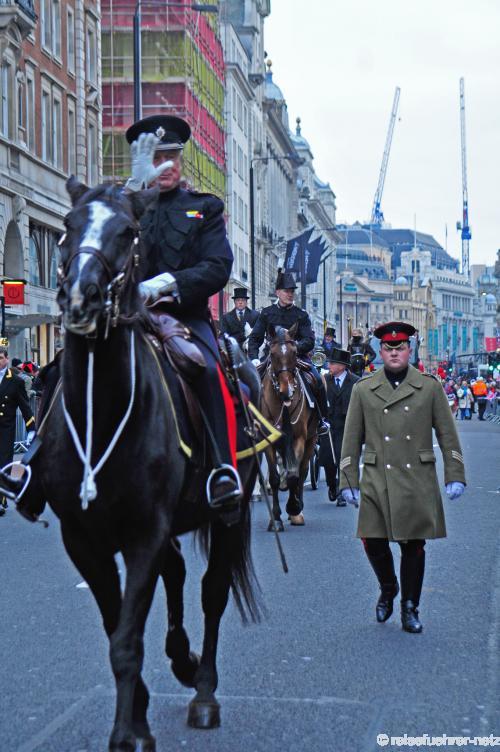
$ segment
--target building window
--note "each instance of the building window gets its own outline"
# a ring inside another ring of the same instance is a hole
[[[243,177],[243,152],[240,146],[238,146],[238,174],[242,179]]]
[[[35,151],[35,84],[33,74],[32,72],[27,70],[26,77],[26,143],[30,151]]]
[[[4,60],[1,70],[1,133],[8,138],[11,136],[10,111],[12,76],[12,66],[9,62]]]
[[[52,13],[52,53],[59,59],[61,59],[61,5],[59,0],[52,0],[52,5],[51,9]]]
[[[57,271],[60,255],[56,233],[50,233],[49,240],[49,287],[52,289],[57,289]]]
[[[62,169],[62,107],[61,100],[54,97],[53,102],[52,117],[53,131],[52,129],[53,141],[52,147],[53,161],[54,165],[60,169]]]
[[[238,201],[238,224],[242,230],[244,227],[244,213],[243,202],[241,198],[239,196]]]
[[[98,173],[97,169],[98,157],[97,132],[97,128],[95,124],[89,122],[87,134],[87,178],[89,186],[93,187],[93,186],[97,185],[98,179]]]
[[[67,10],[67,67],[69,72],[75,74],[75,28],[74,13],[72,8],[68,7]]]
[[[30,284],[41,286],[41,238],[40,233],[32,230],[30,233],[29,244],[29,280]]]
[[[20,75],[22,76],[17,80],[17,124],[19,129],[24,129],[25,125],[25,91],[24,76]]]
[[[236,141],[233,137],[233,170],[236,174],[237,170],[237,148]]]
[[[51,50],[52,46],[51,33],[52,29],[51,20],[51,0],[40,0],[41,30],[41,41],[44,48]]]
[[[86,45],[86,74],[87,82],[93,86],[97,86],[97,50],[96,29],[94,23],[89,20],[87,22]]]
[[[50,102],[51,98],[50,93],[44,90],[42,94],[41,132],[42,140],[42,159],[48,162],[52,162],[51,145],[52,147],[51,132],[50,114],[51,106]]]
[[[67,140],[68,156],[68,174],[76,175],[77,168],[76,151],[76,108],[75,103],[68,99],[68,136]]]

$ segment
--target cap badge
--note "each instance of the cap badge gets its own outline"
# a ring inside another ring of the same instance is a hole
[[[161,141],[166,134],[166,133],[165,129],[161,126],[160,126],[156,129],[155,134]]]
[[[394,329],[391,334],[391,335],[394,339],[397,335],[396,331]]]

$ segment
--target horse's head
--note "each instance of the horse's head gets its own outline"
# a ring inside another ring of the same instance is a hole
[[[157,196],[157,190],[142,191],[126,195],[119,187],[102,185],[92,190],[72,177],[67,181],[67,189],[72,202],[72,207],[65,220],[66,231],[60,241],[59,291],[57,299],[63,315],[64,326],[73,333],[86,336],[95,335],[99,321],[107,317],[117,322],[120,311],[120,302],[124,295],[135,294],[134,268],[139,262],[138,220],[147,207]]]
[[[297,358],[297,347],[295,339],[297,334],[298,324],[296,323],[288,330],[281,327],[275,327],[271,324],[268,330],[269,338],[271,369],[271,374],[275,388],[279,394],[280,398],[285,405],[290,406],[297,384],[296,378]]]

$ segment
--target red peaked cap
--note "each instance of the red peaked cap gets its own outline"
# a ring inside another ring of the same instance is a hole
[[[374,336],[380,339],[380,341],[384,343],[395,344],[409,340],[410,336],[415,335],[417,330],[411,325],[401,322],[390,322],[377,327],[374,331]]]

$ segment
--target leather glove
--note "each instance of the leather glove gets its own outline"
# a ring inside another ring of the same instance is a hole
[[[460,482],[451,482],[446,485],[446,492],[449,498],[452,500],[459,498],[463,493],[465,489],[465,485]]]
[[[258,367],[259,366],[261,361],[257,358],[253,358],[255,359],[252,359],[252,364],[256,367]]]
[[[26,444],[29,447],[31,444],[36,434],[36,432],[35,430],[31,430],[27,433]]]
[[[342,498],[348,503],[353,505],[357,507],[359,506],[360,494],[360,490],[357,488],[352,489],[348,488],[342,489]]]
[[[127,180],[125,187],[128,191],[133,192],[144,189],[166,170],[173,166],[173,162],[169,160],[156,167],[153,165],[153,160],[156,149],[160,139],[152,133],[141,133],[136,141],[131,144],[131,153],[132,173],[131,177]]]
[[[153,302],[159,298],[159,297],[169,295],[179,302],[179,295],[177,285],[175,278],[172,274],[165,272],[147,280],[142,281],[139,285],[139,291],[143,298]]]

